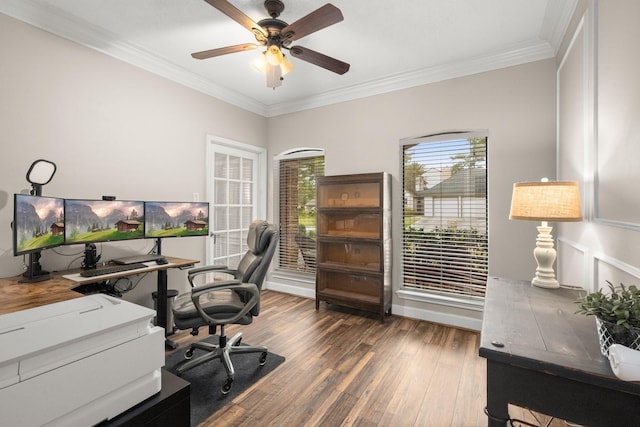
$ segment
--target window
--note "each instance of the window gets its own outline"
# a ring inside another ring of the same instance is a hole
[[[487,215],[487,135],[477,133],[452,133],[402,141],[404,198],[403,207],[402,261],[403,288],[452,297],[484,298],[488,265]]]
[[[323,150],[303,149],[289,152],[276,157],[277,166],[279,170],[279,223],[281,235],[279,249],[279,269],[298,272],[315,273],[316,233],[316,176],[324,174],[324,154]]]

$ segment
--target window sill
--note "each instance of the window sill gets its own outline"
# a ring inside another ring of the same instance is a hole
[[[399,298],[408,300],[441,305],[475,311],[483,311],[484,307],[484,298],[466,298],[461,296],[447,295],[405,289],[401,289],[396,292],[396,294]]]

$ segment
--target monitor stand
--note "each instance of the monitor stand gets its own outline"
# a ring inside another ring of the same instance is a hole
[[[96,246],[92,243],[85,244],[84,259],[82,263],[82,269],[95,269],[99,260],[101,256],[97,254]]]
[[[42,269],[40,262],[41,255],[41,251],[36,251],[28,255],[28,263],[27,270],[23,274],[23,279],[20,280],[20,283],[31,283],[43,281],[50,279],[49,272]]]

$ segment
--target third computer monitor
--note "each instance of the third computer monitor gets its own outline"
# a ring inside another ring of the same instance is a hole
[[[208,235],[209,229],[209,202],[145,202],[145,237],[150,238],[180,237],[191,236],[204,236]]]

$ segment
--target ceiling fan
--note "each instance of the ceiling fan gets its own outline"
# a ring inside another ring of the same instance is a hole
[[[277,18],[284,9],[284,3],[280,0],[265,0],[264,5],[270,17],[255,22],[245,14],[226,0],[204,0],[209,4],[235,21],[253,33],[258,43],[246,43],[192,53],[192,57],[198,59],[206,59],[227,54],[251,50],[261,47],[266,47],[256,66],[267,75],[267,86],[274,89],[282,84],[283,76],[293,69],[293,65],[283,53],[283,49],[288,50],[292,56],[341,75],[347,72],[351,68],[349,64],[302,46],[290,46],[292,42],[343,20],[343,16],[340,10],[332,4],[328,3],[291,24]]]

